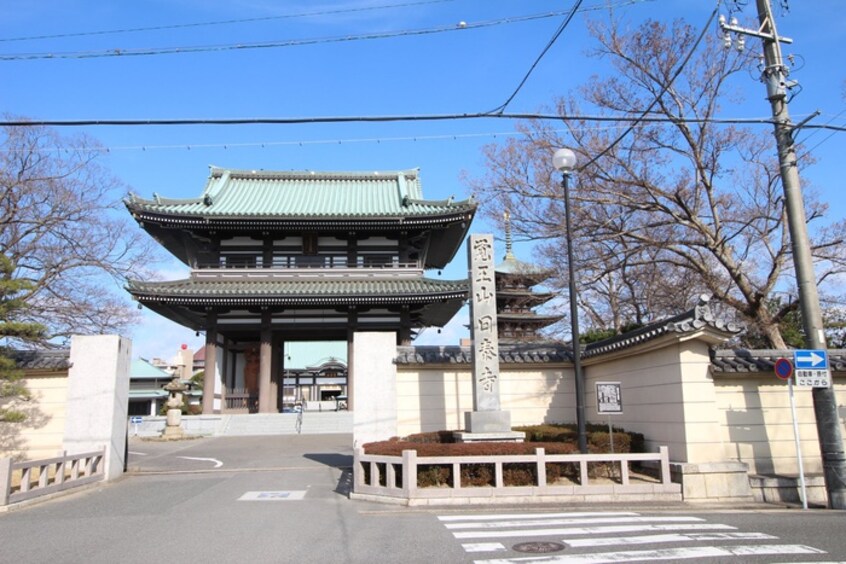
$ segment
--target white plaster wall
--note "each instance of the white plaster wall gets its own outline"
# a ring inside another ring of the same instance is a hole
[[[131,342],[124,337],[108,336],[73,336],[71,340],[70,363],[68,385],[64,445],[69,454],[92,451],[106,446],[105,474],[107,479],[113,479],[123,472],[126,439]]]
[[[798,460],[795,446],[787,383],[780,380],[770,373],[719,374],[715,379],[716,395],[721,418],[721,431],[724,441],[730,445],[729,458],[739,460],[749,464],[751,473],[798,475]],[[822,473],[822,468],[811,389],[794,388],[804,468],[807,473]],[[843,406],[846,398],[846,375],[836,373],[834,383],[840,414],[841,432],[846,438],[846,410]]]
[[[349,365],[351,374],[353,408],[353,442],[358,445],[369,442],[388,439],[397,435],[397,375],[396,366],[393,361],[396,356],[396,332],[354,332],[352,340],[353,356]]]
[[[461,430],[464,425],[464,413],[473,409],[471,370],[469,365],[420,368],[412,365],[397,367],[397,400],[398,434],[402,436],[414,433],[441,430]],[[526,367],[514,371],[510,366],[502,365],[500,375],[500,397],[502,409],[510,411],[512,426],[535,424],[543,422],[571,422],[575,420],[575,405],[572,374],[572,370],[560,368]]]
[[[46,458],[52,457],[62,450],[65,421],[65,408],[68,378],[66,372],[31,375],[22,379],[31,395],[30,401],[13,402],[13,406],[27,414],[27,421],[20,423],[0,423],[0,457],[9,456],[31,459]]]
[[[586,390],[586,417],[588,422],[606,424],[609,416],[597,414],[595,384],[599,381],[621,382],[623,414],[612,416],[612,423],[629,431],[642,433],[647,440],[646,449],[652,451],[663,445],[668,446],[671,461],[685,461],[687,436],[684,424],[684,392],[679,362],[680,348],[676,341],[660,349],[646,352],[633,356],[627,356],[600,363],[590,363],[585,368]]]

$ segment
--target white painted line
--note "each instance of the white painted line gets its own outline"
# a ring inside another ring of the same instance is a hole
[[[188,460],[201,461],[214,462],[214,468],[218,468],[223,466],[223,462],[219,460],[212,458],[191,457],[183,456],[179,456],[176,458],[180,458]]]
[[[592,517],[615,516],[638,516],[640,513],[632,512],[571,512],[567,513],[534,513],[512,514],[477,514],[437,516],[439,520],[444,522],[455,521],[477,521],[507,519],[528,519],[551,518],[569,518]]]
[[[128,451],[128,454],[139,456],[146,456],[147,454],[148,453],[144,453],[132,451]]]
[[[238,500],[241,501],[285,501],[300,500],[304,499],[306,492],[305,490],[300,490],[296,491],[249,491],[243,494]]]
[[[709,547],[693,547],[636,551],[629,551],[598,553],[577,555],[547,555],[539,557],[504,559],[476,560],[475,564],[512,564],[520,562],[541,562],[551,564],[595,564],[619,562],[631,562],[657,560],[678,560],[700,558],[708,558],[755,555],[808,554],[819,554],[824,552],[814,548],[802,545],[758,545],[756,546]]]
[[[445,524],[446,529],[489,529],[522,526],[581,525],[620,523],[665,522],[704,522],[704,519],[690,516],[657,516],[655,517],[608,517],[565,519],[542,519],[518,521],[484,522],[477,522]]]
[[[562,528],[498,530],[454,532],[454,537],[458,539],[515,537],[550,536],[569,536],[603,534],[630,533],[653,531],[693,531],[714,530],[735,530],[737,527],[721,524],[697,523],[693,524],[676,523],[672,524],[650,524]]]
[[[648,535],[624,537],[569,539],[563,542],[572,547],[590,547],[660,543],[729,540],[775,540],[779,537],[763,533],[749,532],[735,532],[731,533],[702,533],[680,534]]]
[[[465,543],[461,545],[467,553],[474,552],[488,552],[507,551],[506,547],[500,543]]]
[[[744,556],[749,555],[793,554],[826,554],[825,551],[804,545],[750,545],[746,546],[724,547],[731,550],[731,554]]]

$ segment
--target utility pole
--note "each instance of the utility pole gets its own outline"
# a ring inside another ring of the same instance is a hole
[[[759,30],[751,30],[738,27],[735,20],[727,24],[724,18],[720,19],[721,28],[726,34],[726,45],[730,45],[729,31],[762,39],[764,51],[764,67],[762,79],[767,89],[767,97],[771,105],[790,236],[807,349],[827,349],[806,221],[793,134],[796,129],[790,118],[788,110],[787,89],[795,84],[787,80],[788,70],[784,63],[781,51],[781,43],[792,43],[790,39],[777,36],[770,0],[756,0],[759,24]],[[833,388],[813,388],[812,393],[826,489],[830,509],[846,509],[846,465],[835,396]]]

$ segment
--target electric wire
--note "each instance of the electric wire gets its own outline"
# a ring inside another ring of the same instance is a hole
[[[832,137],[839,131],[846,131],[846,126],[844,126],[839,129],[835,129],[818,142],[813,146],[803,151],[801,154],[797,155],[797,160],[800,160],[809,155],[824,143],[828,141]],[[836,120],[846,112],[846,107],[829,120],[825,125],[829,125]],[[819,128],[800,142],[802,143],[806,143],[817,133],[823,129]],[[801,127],[805,129],[809,125],[805,125]]]
[[[82,59],[179,54],[257,49],[279,48],[321,44],[349,42],[435,34],[476,29],[533,21],[566,15],[567,11],[550,12],[475,22],[462,22],[458,25],[453,24],[424,28],[382,32],[376,32],[339,36],[283,40],[263,42],[194,46],[151,48],[129,49],[113,49],[94,51],[69,51],[41,53],[10,53],[0,54],[0,61],[10,61],[52,59]]]
[[[498,113],[477,112],[471,113],[388,115],[354,116],[253,117],[245,118],[160,118],[138,119],[69,119],[61,120],[39,119],[0,119],[0,127],[43,127],[120,126],[169,126],[214,125],[226,126],[237,125],[286,125],[324,123],[367,123],[452,121],[480,119],[541,120],[568,120],[592,122],[631,123],[701,123],[728,124],[775,124],[773,117],[749,118],[683,118],[644,113],[639,116],[577,115],[534,113]],[[803,129],[829,129],[842,131],[846,128],[822,124],[818,125],[808,124]]]
[[[526,83],[536,67],[566,29],[581,6],[584,0],[577,0],[573,7],[556,30],[553,35],[531,65],[516,88],[506,100],[503,104],[491,110],[490,113],[500,113],[504,111]]]
[[[569,11],[557,11],[548,13],[509,17],[474,23],[462,22],[439,27],[353,35],[276,41],[198,46],[148,48],[115,48],[102,50],[23,53],[0,53],[0,61],[10,61],[48,59],[84,59],[125,56],[143,56],[177,54],[265,48],[278,48],[317,44],[423,35],[517,23],[567,15]],[[453,0],[429,0],[427,1],[375,6],[365,8],[332,10],[236,20],[167,25],[143,28],[129,28],[121,30],[109,30],[101,32],[85,32],[0,39],[0,43],[36,39],[45,39],[144,31],[148,31],[260,21],[268,19],[303,17],[399,7],[413,6],[423,4],[455,1]],[[656,0],[618,0],[617,4],[594,5],[583,8],[581,12],[595,11],[647,2],[651,2]]]
[[[415,142],[475,139],[487,137],[493,138],[529,136],[524,132],[511,130],[507,131],[464,133],[450,133],[434,135],[417,135],[386,137],[376,137],[306,140],[230,142],[210,143],[173,143],[156,145],[152,144],[113,146],[95,146],[91,147],[61,146],[32,148],[6,149],[0,149],[0,153],[14,153],[31,152],[50,153],[54,152],[86,150],[103,152],[139,150],[178,150],[211,149],[268,148],[286,146],[296,146],[303,147],[307,146],[373,143],[377,144],[395,142]],[[623,125],[586,128],[582,130],[600,130],[621,129]],[[557,129],[553,133],[563,133],[569,130]]]
[[[422,1],[351,8],[344,8],[307,12],[293,13],[274,16],[269,16],[177,24],[107,30],[36,35],[6,38],[0,38],[0,43],[17,42],[35,40],[73,38],[77,37],[110,35],[191,28],[261,22],[300,18],[315,17],[409,7],[450,2],[454,2],[456,0],[422,0]]]
[[[698,48],[707,31],[717,16],[720,5],[719,0],[691,49],[678,67],[649,106],[642,113],[639,117],[634,119],[626,130],[622,133],[609,145],[583,165],[579,166],[576,170],[582,170],[588,166],[596,162],[620,143],[640,123],[644,121],[646,117],[660,100],[684,69],[691,58]],[[678,122],[678,120],[669,117],[668,121]]]

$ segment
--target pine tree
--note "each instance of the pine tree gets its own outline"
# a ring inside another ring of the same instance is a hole
[[[0,405],[0,422],[21,422],[26,418],[25,414],[11,404],[16,400],[24,400],[29,398],[29,393],[25,385],[21,380],[23,373],[16,368],[16,362],[10,357],[9,343],[36,342],[44,338],[45,328],[39,324],[20,320],[20,315],[26,307],[25,302],[20,299],[19,295],[32,287],[30,281],[14,278],[15,266],[4,254],[0,254],[0,344]]]

